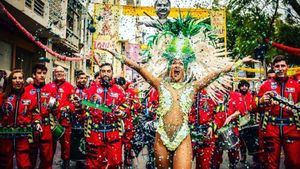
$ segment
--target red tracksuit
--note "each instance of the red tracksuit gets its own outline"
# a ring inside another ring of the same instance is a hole
[[[260,134],[262,135],[263,139],[264,156],[267,157],[266,164],[269,169],[279,169],[281,147],[283,147],[284,152],[285,156],[285,167],[289,169],[300,169],[300,157],[298,153],[300,149],[300,129],[297,130],[294,114],[290,111],[277,105],[268,106],[266,105],[258,105],[259,108],[264,111],[264,115],[268,120],[266,127],[261,126]],[[274,91],[279,95],[286,98],[295,103],[298,103],[300,100],[300,84],[296,81],[291,78],[280,79],[271,79],[264,82],[260,88],[258,95],[260,98],[266,91]],[[299,111],[298,114],[299,117]],[[288,119],[291,118],[291,120]]]
[[[130,87],[129,86],[126,90],[126,102],[129,107],[129,113],[128,111],[127,116],[124,120],[125,132],[123,136],[122,137],[122,141],[124,145],[124,150],[125,154],[124,158],[125,158],[124,162],[129,163],[131,157],[132,159],[133,157],[131,154],[132,144],[131,142],[134,135],[134,131],[133,118],[137,115],[140,108],[141,108],[141,104],[138,95],[138,91]],[[130,165],[131,164],[128,164],[126,165]]]
[[[217,114],[216,121],[218,128],[224,124],[226,118],[237,111],[240,111],[241,114],[244,115],[243,102],[241,95],[241,93],[235,92],[231,92],[229,98],[227,106],[227,108],[223,109],[226,111],[222,111],[218,113]],[[239,161],[239,145],[229,150],[228,151],[229,162],[230,168],[234,168]],[[221,163],[222,163],[222,158],[223,150],[218,146],[217,145],[215,150],[214,157],[215,162],[214,166],[215,168],[219,168]],[[237,119],[235,119],[230,122],[234,125],[233,130],[237,137],[239,134],[237,123]],[[225,103],[226,105],[226,100]]]
[[[241,94],[240,97],[241,97],[243,106],[241,108],[243,109],[240,116],[244,116],[248,114],[251,115],[249,114],[252,109],[252,108],[254,101],[254,97],[251,92],[248,91],[245,95]],[[240,137],[240,145],[241,155],[242,159],[246,159],[246,155],[247,149],[245,142],[241,136]]]
[[[212,124],[214,117],[214,109],[215,109],[217,105],[209,96],[205,90],[201,90],[203,91],[197,93],[196,100],[193,107],[192,108],[189,118],[190,123],[194,125],[195,126],[207,126],[207,129],[209,126],[214,127],[210,124]],[[194,155],[196,158],[196,168],[198,169],[202,168],[203,169],[210,169],[213,155],[213,152],[215,148],[215,138],[208,138],[203,141],[203,143],[193,142],[194,151]],[[198,99],[198,104],[197,102]]]
[[[70,121],[71,115],[74,111],[74,106],[71,101],[71,98],[75,91],[73,86],[68,82],[67,83],[66,81],[58,85],[54,82],[51,83],[50,86],[56,89],[56,99],[58,103],[58,106],[54,114],[54,115],[59,122],[65,129],[65,131],[63,135],[59,140],[60,140],[61,148],[61,158],[64,160],[70,160],[70,150],[71,130],[71,125]],[[55,153],[56,147],[56,141],[53,145],[54,151],[53,153]]]
[[[1,94],[0,99],[1,110],[0,113],[0,127],[13,128],[30,126],[34,123],[40,123],[41,118],[36,110],[36,102],[35,98],[31,96],[28,92],[23,92],[16,94],[11,94],[8,98],[4,98]],[[22,136],[15,139],[11,138],[0,138],[0,169],[13,169],[13,156],[15,152],[17,163],[18,168],[23,169],[30,169],[33,167],[30,160],[30,145],[28,136]]]
[[[50,120],[49,115],[50,111],[49,106],[49,102],[50,98],[55,98],[55,94],[56,90],[55,89],[52,85],[48,84],[47,84],[43,86],[36,86],[31,84],[26,87],[26,91],[28,91],[31,96],[32,97],[36,100],[38,109],[39,109],[40,115],[42,119],[42,123],[41,124],[43,131],[42,133],[36,133],[34,139],[32,150],[35,150],[32,155],[32,162],[35,167],[37,157],[37,149],[41,150],[40,151],[40,160],[41,160],[39,168],[42,169],[50,169],[52,168],[53,156],[53,139],[50,124]]]
[[[89,116],[85,117],[92,120],[90,135],[86,136],[87,146],[86,145],[87,153],[87,158],[86,163],[88,169],[112,168],[116,168],[122,164],[122,146],[120,132],[118,129],[118,124],[119,119],[116,115],[117,111],[124,102],[125,104],[125,94],[123,89],[119,86],[113,83],[112,82],[110,87],[106,88],[101,85],[95,85],[90,88],[88,92],[88,99],[92,102],[98,104],[104,104],[109,107],[111,107],[113,111],[109,113],[107,113],[97,109],[90,108],[89,112]]]

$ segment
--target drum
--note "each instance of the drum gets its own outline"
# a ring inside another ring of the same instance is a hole
[[[192,142],[199,146],[204,144],[204,141],[210,139],[207,136],[208,125],[196,125],[198,126],[193,126],[195,127],[191,129],[191,134]]]
[[[84,129],[82,128],[72,128],[71,139],[71,146],[70,155],[70,159],[75,161],[84,160],[86,159],[86,143],[84,135]]]
[[[249,155],[251,155],[255,154],[259,152],[259,141],[258,137],[259,131],[259,126],[258,124],[256,125],[245,126],[240,132],[240,138],[245,142],[248,152]]]
[[[51,129],[53,137],[54,140],[56,141],[60,139],[63,135],[65,131],[65,128],[58,123],[54,123],[54,125],[52,129]]]
[[[245,114],[247,115],[241,116],[239,118],[239,123],[240,127],[244,126],[250,122],[251,118],[250,113]]]
[[[59,124],[59,123],[51,113],[50,112],[49,118],[50,116],[50,124],[53,137],[54,141],[56,141],[60,139],[63,135],[65,131],[65,128]]]
[[[233,130],[233,127],[230,125],[226,125],[217,131],[219,141],[218,139],[219,145],[223,150],[229,150],[237,146],[239,142],[239,138],[236,135]]]

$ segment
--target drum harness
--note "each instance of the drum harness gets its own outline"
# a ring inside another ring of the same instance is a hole
[[[90,136],[91,130],[95,130],[94,131],[103,133],[103,141],[105,142],[107,141],[106,134],[108,132],[116,131],[120,131],[120,136],[122,133],[122,129],[121,125],[122,125],[120,121],[115,123],[109,124],[106,123],[107,115],[108,112],[102,110],[103,112],[103,118],[102,123],[98,124],[93,122],[88,108],[86,114],[87,118],[85,121],[84,128],[85,132],[85,136],[88,137]],[[106,105],[107,97],[107,93],[108,89],[106,86],[104,89],[104,99],[103,104]],[[124,109],[128,107],[126,106],[128,105],[124,104],[118,107],[121,109]]]

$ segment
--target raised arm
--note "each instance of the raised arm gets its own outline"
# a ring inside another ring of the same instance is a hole
[[[152,86],[158,89],[159,85],[160,85],[160,81],[159,79],[154,77],[148,70],[142,67],[142,66],[135,62],[130,59],[127,58],[122,55],[121,55],[115,51],[113,51],[106,49],[101,49],[110,53],[122,63],[123,63],[135,70]]]
[[[213,72],[209,74],[203,78],[198,81],[194,81],[193,84],[195,90],[200,90],[204,88],[210,84],[210,81],[214,80],[216,78],[221,74],[223,73],[227,73],[237,68],[243,64],[243,63],[250,62],[259,62],[249,57],[247,57],[243,58],[243,59],[236,62],[231,65],[229,65],[218,71]]]

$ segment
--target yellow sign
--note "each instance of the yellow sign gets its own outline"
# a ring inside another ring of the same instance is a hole
[[[118,36],[119,32],[118,30],[119,28],[119,18],[121,13],[120,10],[120,6],[116,6],[111,4],[95,4],[94,7],[94,28],[95,26],[97,32],[93,33],[93,49],[95,56],[99,61],[100,63],[107,62],[112,63],[112,57],[107,54],[107,53],[100,50],[101,49],[105,48],[112,49],[116,49],[116,43],[119,38]]]
[[[181,8],[171,8],[170,13],[168,17],[177,18],[179,15],[179,10],[181,11],[182,17],[186,16],[189,11],[190,13],[193,17],[201,19],[210,17],[209,16],[209,10],[207,9],[203,9]],[[123,15],[136,16],[143,16],[147,15],[145,14],[146,12],[149,16],[153,16],[156,17],[155,8],[153,7],[146,7],[128,6],[123,6]]]
[[[225,10],[213,10],[210,12],[211,24],[214,28],[214,33],[218,35],[219,38],[225,38],[226,36],[226,14]]]
[[[217,34],[219,38],[226,38],[226,12],[224,9],[218,10],[213,10],[197,8],[198,9],[190,8],[171,8],[170,13],[168,17],[175,18],[179,17],[179,12],[181,12],[182,16],[183,17],[184,17],[189,13],[194,17],[200,19],[211,18],[211,24],[216,30],[215,29],[215,34]],[[155,8],[153,7],[147,7],[127,6],[123,6],[123,15],[134,16],[146,16],[146,14],[152,17],[156,17]]]

